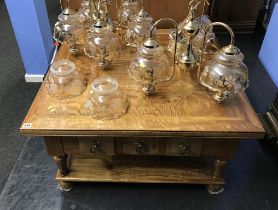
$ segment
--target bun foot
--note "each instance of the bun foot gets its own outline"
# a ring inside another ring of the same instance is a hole
[[[57,189],[61,191],[62,192],[68,192],[72,190],[73,186],[71,182],[59,181],[58,180],[58,184]]]
[[[213,195],[217,195],[223,192],[224,190],[224,185],[208,185],[207,189],[209,193]]]

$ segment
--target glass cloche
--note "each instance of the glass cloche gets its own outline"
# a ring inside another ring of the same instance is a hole
[[[236,46],[234,46],[234,36],[233,32],[229,26],[223,23],[216,22],[207,26],[206,32],[213,26],[218,25],[223,26],[228,29],[231,35],[231,43],[227,46],[216,52],[212,60],[209,61],[205,66],[200,76],[200,83],[211,91],[213,92],[213,98],[219,103],[227,101],[231,96],[239,91],[243,91],[247,88],[249,84],[248,75],[248,70],[246,66],[243,62],[244,56]]]
[[[47,89],[49,94],[60,99],[65,99],[70,98],[81,95],[84,91],[86,88],[86,83],[85,81],[77,70],[75,65],[72,61],[65,59],[64,59],[53,63],[50,67],[50,71],[48,76],[47,79]]]
[[[121,116],[127,112],[129,104],[127,98],[120,89],[118,82],[114,79],[110,77],[104,76],[106,77],[101,77],[93,81],[88,97],[88,99],[86,103],[86,107],[89,113],[95,118],[101,120],[108,120],[115,119]]]

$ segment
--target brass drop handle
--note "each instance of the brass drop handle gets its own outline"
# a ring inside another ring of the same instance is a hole
[[[181,155],[188,156],[190,156],[192,153],[191,149],[191,145],[187,143],[183,143],[179,145],[179,150]]]
[[[99,153],[103,154],[104,152],[104,148],[102,143],[98,141],[94,141],[90,149],[90,152],[94,154],[101,154]]]
[[[137,153],[142,154],[149,152],[148,151],[148,147],[147,143],[143,141],[138,141],[140,142],[135,142],[135,148]]]

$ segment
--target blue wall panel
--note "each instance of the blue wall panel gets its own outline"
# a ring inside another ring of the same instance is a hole
[[[263,43],[259,54],[259,57],[261,61],[276,85],[278,88],[278,4],[276,4],[269,24]]]
[[[15,34],[20,51],[27,74],[44,74],[47,70],[53,49],[53,44],[50,26],[46,9],[45,0],[5,0]]]

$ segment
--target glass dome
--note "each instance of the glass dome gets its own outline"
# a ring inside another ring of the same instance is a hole
[[[75,64],[69,60],[65,59],[64,59],[53,63],[50,67],[50,71],[47,78],[47,89],[49,94],[60,99],[65,99],[70,98],[81,95],[85,90],[86,88],[86,83],[85,81],[77,70]]]
[[[119,87],[118,82],[114,79],[110,77],[101,77],[93,81],[88,97],[88,99],[86,103],[86,107],[89,113],[95,118],[101,120],[108,120],[115,119],[121,116],[127,112],[129,104],[126,96],[122,92]]]

